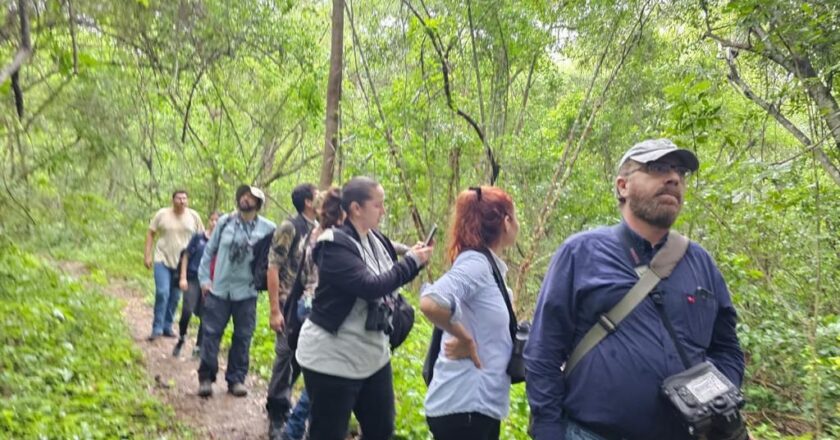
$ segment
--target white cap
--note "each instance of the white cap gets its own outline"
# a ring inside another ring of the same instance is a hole
[[[681,164],[693,172],[699,168],[699,162],[695,154],[689,150],[679,148],[669,139],[662,138],[658,139],[645,140],[634,145],[624,154],[619,164],[619,168],[628,160],[633,160],[640,163],[647,163],[655,161],[667,155],[673,155],[678,158]]]

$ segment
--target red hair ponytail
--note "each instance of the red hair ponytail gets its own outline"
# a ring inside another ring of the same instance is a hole
[[[449,231],[449,245],[447,251],[447,255],[451,263],[465,249],[485,248],[494,245],[500,238],[504,230],[505,216],[513,216],[513,200],[509,195],[498,187],[487,186],[473,187],[460,193],[455,202],[454,212]]]

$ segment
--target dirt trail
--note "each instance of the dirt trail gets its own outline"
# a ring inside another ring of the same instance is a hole
[[[220,368],[212,398],[204,399],[197,396],[198,380],[197,376],[198,360],[191,356],[195,339],[195,332],[191,328],[179,358],[174,358],[171,353],[177,339],[162,337],[152,342],[146,340],[150,332],[153,310],[145,301],[146,294],[120,280],[112,280],[105,289],[106,293],[121,300],[123,304],[123,316],[130,330],[131,336],[142,353],[144,362],[152,383],[149,391],[173,408],[178,418],[195,431],[201,439],[267,439],[267,420],[264,408],[266,393],[266,384],[257,378],[253,372],[249,373],[246,383],[250,393],[245,398],[238,398],[228,394],[224,376],[226,364],[226,352],[220,358]],[[75,263],[65,263],[60,265],[65,272],[75,276],[84,275],[87,271],[83,264]],[[177,318],[173,329],[177,331]]]

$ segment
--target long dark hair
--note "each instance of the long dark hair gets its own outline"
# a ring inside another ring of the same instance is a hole
[[[348,181],[342,188],[341,193],[341,207],[349,216],[351,203],[355,202],[361,205],[366,201],[373,198],[373,190],[380,185],[374,179],[364,176],[357,176]]]

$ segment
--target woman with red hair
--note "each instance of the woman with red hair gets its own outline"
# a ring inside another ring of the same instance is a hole
[[[430,429],[436,440],[459,439],[499,439],[500,421],[508,415],[511,379],[506,372],[512,351],[509,313],[503,296],[511,293],[501,290],[494,276],[494,263],[503,280],[508,268],[499,256],[504,249],[514,245],[519,228],[512,198],[498,187],[482,186],[461,192],[457,198],[448,240],[448,257],[452,264],[451,269],[421,294],[420,309],[431,322],[443,331],[441,348],[435,363],[425,402],[425,412]]]

